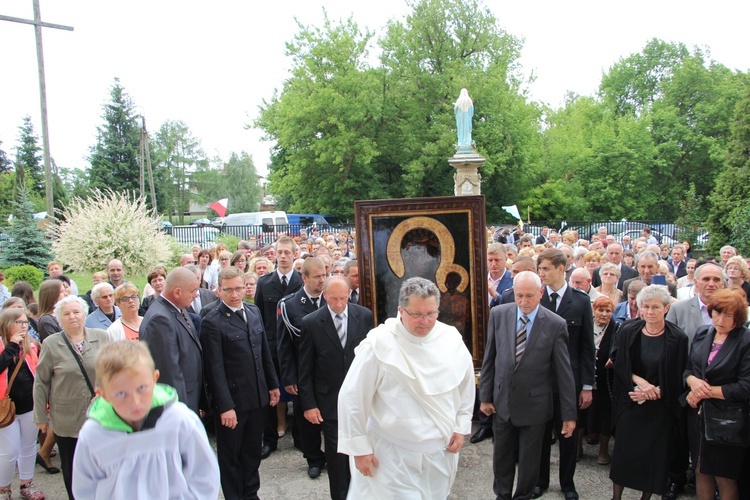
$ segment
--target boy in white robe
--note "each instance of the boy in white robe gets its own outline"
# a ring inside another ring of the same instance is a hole
[[[80,431],[73,466],[73,492],[77,499],[155,499],[160,498],[201,499],[217,498],[220,486],[218,463],[198,416],[177,399],[175,388],[156,383],[159,375],[145,343],[126,340],[107,344],[101,349],[96,361],[97,397],[90,405],[87,420]]]
[[[350,456],[351,480],[348,499],[397,498],[447,498],[456,475],[458,455],[466,435],[470,433],[475,394],[474,372],[472,358],[456,328],[437,322],[440,292],[432,282],[422,278],[411,278],[403,283],[399,296],[398,317],[390,319],[370,332],[357,348],[355,358],[340,390],[338,404],[339,430],[338,451]]]

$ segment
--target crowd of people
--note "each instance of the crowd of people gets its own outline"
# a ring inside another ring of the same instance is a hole
[[[559,484],[566,499],[578,499],[574,478],[576,460],[582,454],[582,443],[599,444],[597,463],[608,467],[613,499],[620,499],[625,488],[639,490],[644,500],[655,494],[673,500],[690,485],[700,500],[750,498],[747,480],[750,463],[747,429],[750,394],[750,339],[748,329],[748,262],[730,246],[722,247],[719,258],[708,256],[694,260],[689,242],[660,246],[647,228],[639,239],[618,241],[603,227],[589,240],[580,239],[575,231],[555,232],[546,228],[535,238],[520,231],[489,231],[488,283],[491,311],[480,383],[480,427],[470,440],[475,444],[494,435],[494,491],[498,498],[540,498],[550,486],[548,441],[554,436],[560,444]],[[513,448],[518,466],[518,481],[512,494],[514,474]],[[609,450],[612,437],[615,441],[611,457]]]
[[[540,498],[551,487],[551,445],[560,446],[559,485],[566,500],[578,499],[574,473],[585,442],[598,447],[597,462],[612,480],[612,498],[620,499],[625,487],[672,500],[690,484],[701,500],[746,498],[750,492],[742,479],[749,466],[746,430],[730,436],[711,425],[731,413],[747,420],[750,395],[750,338],[747,331],[750,274],[747,261],[727,245],[717,258],[694,259],[688,242],[660,246],[647,229],[639,239],[618,241],[603,227],[587,241],[573,231],[557,232],[544,228],[540,236],[488,230],[487,295],[490,312],[478,389],[475,385],[471,356],[456,328],[439,321],[440,290],[427,279],[412,278],[401,284],[397,316],[377,327],[370,310],[360,305],[359,270],[353,236],[348,233],[282,236],[274,244],[260,247],[252,237],[230,250],[223,243],[207,249],[194,246],[173,270],[158,265],[149,272],[144,290],[127,281],[127,270],[117,258],[92,276],[92,289],[83,293],[54,261],[36,295],[28,283],[14,283],[0,313],[0,385],[16,404],[16,419],[0,433],[0,499],[9,498],[17,466],[22,498],[44,499],[33,480],[35,462],[49,473],[61,472],[69,498],[122,497],[121,481],[140,484],[135,497],[215,498],[220,484],[225,498],[258,498],[260,462],[276,451],[279,440],[290,433],[313,480],[327,468],[331,498],[401,498],[416,490],[425,498],[446,498],[456,475],[458,454],[471,430],[472,415],[479,422],[471,444],[493,437],[493,490],[497,498]],[[148,474],[148,468],[178,468],[164,481]],[[133,450],[130,459],[108,452],[109,445]],[[209,449],[207,433],[216,435],[216,455]],[[60,471],[49,461],[57,448]],[[293,421],[286,421],[291,402]]]

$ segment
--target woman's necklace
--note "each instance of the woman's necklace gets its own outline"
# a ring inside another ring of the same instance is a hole
[[[127,323],[123,320],[122,315],[120,319],[121,321],[121,323],[129,328],[134,331],[139,331],[139,325],[138,327],[134,327]]]
[[[664,332],[665,328],[663,324],[660,330],[656,332],[651,332],[648,327],[648,325],[644,325],[645,334],[651,337],[655,337],[660,335]]]

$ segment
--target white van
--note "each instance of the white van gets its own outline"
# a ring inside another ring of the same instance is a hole
[[[260,212],[251,212],[230,214],[225,217],[222,227],[223,231],[234,235],[241,239],[245,239],[250,235],[256,236],[258,243],[269,244],[275,241],[279,236],[288,232],[288,220],[285,211],[262,211]]]

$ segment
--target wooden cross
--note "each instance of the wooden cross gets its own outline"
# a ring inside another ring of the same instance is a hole
[[[73,27],[62,25],[42,22],[41,19],[39,0],[33,0],[34,19],[30,20],[8,16],[0,15],[0,21],[7,21],[33,25],[35,30],[39,80],[41,109],[41,117],[44,161],[46,204],[48,217],[54,218],[53,191],[53,186],[51,168],[47,114],[46,87],[42,41],[42,27],[73,31]]]

